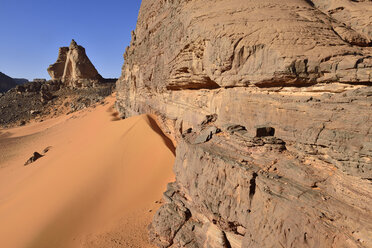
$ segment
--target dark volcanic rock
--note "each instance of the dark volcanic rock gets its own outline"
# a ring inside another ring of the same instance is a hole
[[[41,92],[40,90],[41,102],[44,103],[45,103],[53,99],[54,98],[52,94],[53,93],[48,92],[50,91],[43,90]]]
[[[26,166],[34,162],[40,158],[44,156],[38,153],[39,152],[34,152],[32,156],[25,162],[24,166]]]

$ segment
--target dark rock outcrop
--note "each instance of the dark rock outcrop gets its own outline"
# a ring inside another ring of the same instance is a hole
[[[13,78],[13,79],[16,83],[18,85],[24,84],[29,82],[29,80],[24,78]]]
[[[44,156],[37,152],[34,152],[32,156],[25,162],[24,166],[26,166],[30,164],[35,162],[37,160]]]
[[[12,88],[16,86],[17,84],[14,80],[14,79],[8,76],[1,72],[0,73],[0,93],[6,92],[7,91]]]
[[[131,45],[124,54],[125,60],[121,77],[117,83],[118,96],[117,107],[124,117],[148,112],[157,115],[164,132],[173,137],[177,142],[175,166],[176,181],[170,184],[164,195],[165,204],[156,214],[149,228],[151,240],[163,247],[372,247],[372,184],[372,109],[372,53],[369,21],[372,17],[371,6],[369,2],[344,0],[324,1],[296,0],[276,1],[270,0],[254,1],[222,0],[166,1],[143,0],[136,29],[133,33]]]
[[[21,124],[25,124],[30,120],[42,121],[45,118],[71,113],[101,102],[105,97],[112,94],[114,87],[113,82],[108,81],[103,84],[99,84],[95,87],[74,88],[66,87],[59,81],[53,81],[38,80],[18,85],[4,94],[0,94],[0,126],[5,128]]]

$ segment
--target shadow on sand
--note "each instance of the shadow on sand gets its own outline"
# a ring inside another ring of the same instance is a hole
[[[176,149],[171,139],[167,137],[159,126],[155,119],[152,116],[148,115],[147,116],[147,117],[150,123],[150,127],[157,133],[161,136],[164,142],[168,148],[173,154],[174,156],[176,155],[175,152]]]

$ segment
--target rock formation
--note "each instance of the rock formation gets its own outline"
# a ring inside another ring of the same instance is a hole
[[[29,82],[29,80],[24,78],[13,78],[13,79],[16,83],[18,85],[24,84]]]
[[[104,79],[104,84],[99,84],[95,87],[73,88],[63,86],[61,81],[57,81],[41,79],[34,79],[33,81],[19,85],[8,91],[4,94],[0,93],[0,127],[8,128],[17,125],[24,125],[32,120],[37,122],[53,116],[57,116],[72,113],[96,104],[100,104],[105,97],[111,95],[114,89],[114,83]]]
[[[81,46],[79,46],[73,39],[69,47],[60,47],[58,57],[56,62],[48,67],[48,72],[52,79],[52,80],[61,81],[67,86],[78,87],[91,85],[95,83],[98,83],[104,79],[101,76],[97,71],[87,56],[84,48]]]
[[[0,93],[5,92],[14,87],[18,84],[10,77],[1,72],[0,73]]]
[[[121,77],[117,83],[118,96],[117,106],[124,117],[145,113],[156,114],[164,131],[177,142],[176,161],[174,167],[176,181],[170,184],[164,195],[165,203],[156,214],[149,228],[151,240],[161,247],[372,247],[372,128],[372,61],[371,34],[372,4],[368,1],[332,0],[288,0],[282,1],[196,0],[192,1],[142,0],[136,31],[132,33],[132,40],[124,55],[125,61]]]

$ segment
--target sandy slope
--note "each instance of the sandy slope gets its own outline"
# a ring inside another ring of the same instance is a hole
[[[29,126],[0,131],[0,234],[1,248],[24,247],[153,247],[148,243],[146,228],[155,210],[160,205],[154,202],[160,199],[168,181],[173,180],[172,167],[174,156],[167,139],[159,134],[159,130],[150,117],[140,116],[114,122],[112,106],[115,98],[111,97],[108,104],[84,111],[76,114],[29,125]],[[49,145],[53,147],[45,156],[28,166],[22,166],[34,151],[40,152]]]

